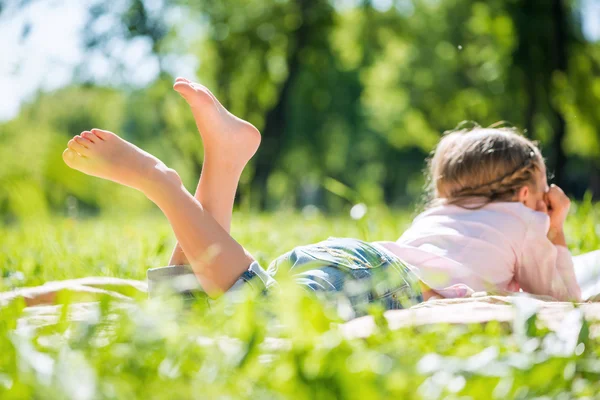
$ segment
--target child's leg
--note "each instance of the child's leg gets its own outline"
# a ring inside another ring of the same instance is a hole
[[[202,173],[194,196],[213,217],[226,232],[230,232],[231,218],[235,195],[241,174],[246,164],[255,153],[260,143],[260,134],[256,128],[249,123],[238,118],[227,111],[207,88],[179,77],[175,82],[174,89],[181,94],[188,103],[191,109],[204,144],[204,160]],[[178,243],[173,252],[169,265],[185,265],[190,264]]]
[[[110,180],[136,189],[142,192],[161,209],[169,221],[177,238],[204,290],[211,296],[217,295],[229,289],[254,260],[215,220],[185,188],[176,172],[166,167],[160,160],[108,131],[94,129],[76,136],[70,141],[63,155],[65,162],[71,167],[87,174]]]

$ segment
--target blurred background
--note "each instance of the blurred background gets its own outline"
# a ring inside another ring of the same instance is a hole
[[[357,203],[403,207],[421,201],[424,161],[443,131],[454,127],[462,120],[474,120],[485,126],[503,119],[524,130],[526,135],[540,141],[555,182],[576,198],[600,195],[600,0],[209,0],[193,2],[173,0],[0,0],[0,217],[4,222],[57,214],[63,215],[145,211],[153,207],[135,191],[67,169],[60,156],[70,136],[94,127],[111,130],[161,158],[178,171],[189,189],[193,191],[202,166],[202,145],[187,105],[171,88],[175,76],[184,76],[207,85],[233,113],[254,123],[263,134],[263,145],[243,175],[237,206],[247,210],[318,209],[335,213]]]

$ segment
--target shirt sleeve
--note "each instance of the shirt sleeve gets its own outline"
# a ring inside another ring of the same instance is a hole
[[[536,212],[528,225],[516,271],[516,280],[524,291],[537,295],[547,295],[561,301],[581,301],[581,290],[576,280],[572,258],[567,247],[554,245],[547,237],[549,226],[549,218],[544,214]]]

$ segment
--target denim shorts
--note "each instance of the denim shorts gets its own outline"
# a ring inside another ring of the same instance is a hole
[[[278,288],[277,279],[286,275],[303,288],[328,302],[349,306],[353,313],[353,317],[366,314],[370,305],[377,304],[386,310],[406,308],[423,301],[418,278],[407,265],[383,248],[378,246],[355,239],[339,238],[330,238],[322,242],[298,247],[279,257],[265,270],[256,262],[252,263],[225,295],[232,295],[248,285],[258,291],[267,293]],[[194,297],[194,292],[202,290],[188,267],[179,266],[152,269],[148,271],[149,291],[152,297],[156,283],[168,281],[174,290],[188,297]]]

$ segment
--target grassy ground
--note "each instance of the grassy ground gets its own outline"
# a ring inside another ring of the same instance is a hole
[[[345,340],[335,327],[336,314],[289,286],[272,301],[247,301],[236,305],[217,303],[208,309],[202,302],[190,310],[181,310],[179,303],[137,301],[130,304],[102,299],[96,307],[82,309],[75,306],[53,308],[34,315],[17,301],[0,309],[0,399],[5,399],[242,398],[428,398],[550,398],[597,397],[600,390],[600,343],[585,323],[574,323],[565,336],[555,335],[531,318],[510,324],[493,323],[462,326],[440,325],[389,331],[379,310],[373,310],[379,330],[367,340]],[[0,228],[0,290],[40,284],[46,281],[96,275],[144,279],[146,268],[164,265],[174,241],[165,220],[158,218],[105,217],[88,220],[59,219]],[[347,217],[330,218],[292,214],[253,215],[237,214],[233,235],[265,265],[289,248],[334,236],[378,240],[394,240],[410,222],[409,214],[370,211],[363,220],[355,221]],[[568,235],[574,254],[600,248],[600,206],[576,205],[569,221]],[[68,295],[60,299],[68,305]],[[266,337],[282,339],[274,342]]]
[[[23,286],[40,284],[48,280],[67,279],[93,275],[112,276],[124,278],[144,279],[147,268],[166,265],[175,240],[166,220],[157,216],[128,218],[115,216],[102,219],[77,220],[73,219],[59,219],[36,224],[30,223],[4,229],[0,228],[0,264],[5,278],[13,277],[0,283],[0,289],[6,290],[11,285]],[[351,237],[367,240],[395,240],[410,222],[410,215],[406,213],[390,213],[386,211],[373,211],[359,222],[347,217],[326,218],[320,215],[307,215],[288,213],[260,215],[235,214],[232,235],[266,267],[273,259],[296,246],[323,240],[331,236],[340,237]]]

